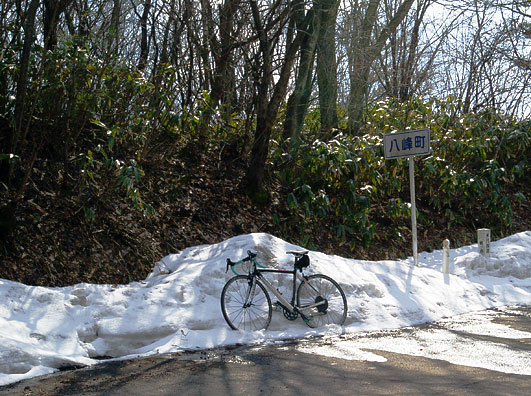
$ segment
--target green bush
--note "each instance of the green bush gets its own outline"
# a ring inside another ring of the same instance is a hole
[[[304,140],[292,142],[286,151],[279,146],[273,150],[272,158],[280,170],[278,174],[287,190],[287,205],[293,227],[298,227],[306,240],[311,240],[324,225],[334,227],[341,242],[353,248],[360,243],[368,247],[380,222],[391,226],[392,234],[399,234],[401,226],[407,225],[410,218],[408,160],[383,160],[383,134],[408,129],[430,128],[432,155],[416,158],[416,172],[418,220],[421,226],[426,220],[421,213],[436,212],[448,228],[458,225],[510,230],[512,210],[508,186],[529,182],[529,167],[531,131],[530,122],[518,122],[514,119],[489,112],[460,115],[454,100],[424,102],[418,98],[406,104],[392,99],[377,104],[370,109],[362,137],[354,137],[340,133],[328,141],[312,140],[311,135],[305,133]],[[518,193],[518,200],[527,199],[523,193]],[[316,130],[313,114],[310,123]]]

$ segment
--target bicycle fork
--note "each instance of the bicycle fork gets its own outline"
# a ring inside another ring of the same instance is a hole
[[[244,302],[243,308],[249,308],[252,304],[255,293],[256,287],[256,277],[253,277],[250,281],[250,286],[247,290],[247,291]]]

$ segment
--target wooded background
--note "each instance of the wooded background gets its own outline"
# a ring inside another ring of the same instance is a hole
[[[419,161],[419,226],[426,242],[420,248],[437,248],[445,233],[454,236],[456,243],[472,242],[475,227],[492,227],[498,235],[529,227],[529,192],[531,40],[531,2],[527,0],[349,0],[259,0],[3,0],[0,6],[0,230],[1,276],[26,282],[59,284],[80,281],[125,281],[141,277],[160,256],[196,243],[212,243],[241,232],[267,231],[307,247],[368,257],[403,256],[408,233],[407,172],[402,161],[383,161],[382,134],[406,129],[431,128],[434,154]]]

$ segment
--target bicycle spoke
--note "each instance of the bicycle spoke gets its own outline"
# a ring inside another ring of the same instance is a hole
[[[222,293],[221,302],[223,315],[230,327],[234,329],[247,330],[260,330],[266,328],[269,324],[272,313],[271,301],[264,287],[257,281],[254,288],[254,293],[248,296],[250,286],[249,279],[245,276],[236,276],[227,282]]]
[[[330,278],[324,275],[318,274],[308,277],[306,281],[299,286],[297,297],[297,301],[300,308],[309,320],[306,323],[311,327],[317,327],[328,324],[343,324],[346,317],[347,310],[346,299],[338,284]]]

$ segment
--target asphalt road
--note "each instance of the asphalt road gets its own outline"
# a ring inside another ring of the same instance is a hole
[[[531,376],[510,374],[483,369],[452,364],[445,361],[379,351],[376,353],[386,358],[387,362],[370,362],[332,358],[300,352],[297,348],[301,343],[321,343],[325,340],[314,339],[258,348],[241,346],[230,349],[207,351],[168,357],[147,358],[118,362],[109,362],[88,368],[65,371],[28,380],[0,388],[0,395],[80,396],[105,395],[113,396],[160,395],[276,395],[406,395],[410,396],[443,395],[504,395],[527,396],[531,394]],[[531,333],[531,307],[497,311],[497,322]],[[531,339],[507,339],[498,336],[489,341],[507,345],[516,350],[531,352]],[[471,338],[478,337],[485,341],[489,336],[468,334]],[[325,342],[335,342],[329,339]]]

